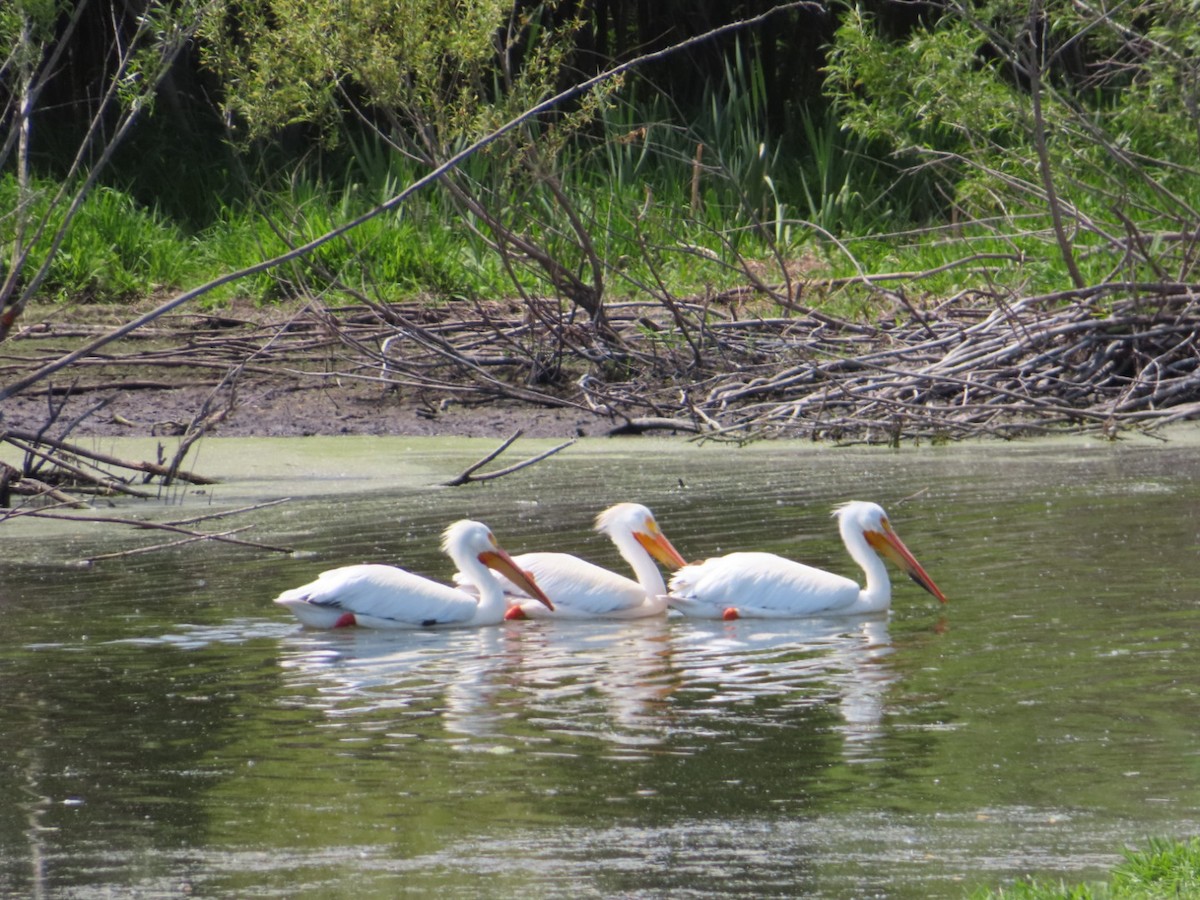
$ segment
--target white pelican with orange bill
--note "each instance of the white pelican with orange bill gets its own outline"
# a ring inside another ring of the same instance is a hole
[[[689,616],[722,619],[858,615],[887,611],[891,602],[891,585],[883,557],[887,557],[924,589],[945,604],[946,598],[892,529],[884,509],[874,503],[852,500],[834,510],[846,549],[866,574],[866,585],[862,588],[853,580],[764,552],[740,552],[709,559],[680,569],[669,582],[668,601],[671,607]]]
[[[533,600],[553,609],[550,601],[531,577],[519,568],[498,543],[488,527],[478,522],[463,519],[451,525],[443,534],[442,550],[457,564],[465,582],[474,587],[474,593],[442,584],[396,567],[372,564],[352,565],[322,572],[314,582],[282,593],[275,602],[288,608],[304,624],[323,629],[353,626],[382,629],[407,629],[440,626],[472,626],[502,623],[508,605],[500,584],[488,570],[495,570],[521,588]]]
[[[597,515],[595,529],[609,537],[635,574],[636,581],[569,554],[552,552],[532,552],[515,556],[514,563],[530,574],[555,605],[552,611],[530,597],[514,594],[509,586],[511,606],[505,618],[631,619],[664,614],[666,610],[666,586],[656,561],[673,571],[687,563],[662,531],[650,510],[639,503],[619,503]]]

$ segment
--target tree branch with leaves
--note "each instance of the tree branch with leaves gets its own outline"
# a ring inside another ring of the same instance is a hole
[[[0,11],[0,108],[4,111],[0,141],[0,167],[15,171],[16,203],[12,209],[0,214],[0,261],[4,264],[0,285],[0,341],[5,339],[30,301],[42,287],[54,259],[77,216],[116,151],[137,122],[153,105],[157,90],[197,30],[206,0],[186,0],[166,6],[147,4],[135,15],[114,9],[113,17],[134,16],[129,24],[114,22],[114,32],[128,30],[127,36],[112,47],[111,64],[90,119],[67,170],[53,191],[43,193],[32,185],[33,126],[39,111],[39,99],[59,70],[63,54],[90,2],[84,0],[74,5],[33,0],[15,0]]]
[[[1107,7],[1065,0],[986,0],[982,4],[944,0],[932,5],[922,24],[900,38],[884,37],[873,19],[856,8],[845,15],[829,59],[827,89],[844,112],[844,124],[855,133],[890,146],[896,155],[938,176],[960,222],[983,222],[997,216],[1011,234],[1028,229],[1028,217],[1041,217],[1074,287],[1111,278],[1194,278],[1197,270],[1197,208],[1200,203],[1200,167],[1196,165],[1200,118],[1200,23],[1193,0],[1147,0]]]

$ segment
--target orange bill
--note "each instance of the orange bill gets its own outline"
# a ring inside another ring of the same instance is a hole
[[[875,550],[898,566],[903,571],[916,583],[943,603],[947,603],[947,598],[937,586],[885,520],[883,524],[884,532],[868,531],[864,533],[868,542]]]
[[[524,591],[531,597],[539,601],[552,611],[554,610],[553,604],[536,583],[532,575],[520,569],[506,551],[497,546],[491,550],[485,551],[479,555],[479,560],[485,565],[501,574]]]
[[[686,561],[661,531],[655,528],[648,532],[636,531],[634,536],[641,546],[647,550],[653,558],[673,572],[686,565]]]

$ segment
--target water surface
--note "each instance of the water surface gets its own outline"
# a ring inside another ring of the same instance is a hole
[[[3,743],[0,789],[0,895],[394,896],[403,892],[469,896],[669,896],[954,897],[1031,872],[1074,880],[1099,876],[1124,846],[1200,828],[1200,708],[1193,648],[1200,620],[1197,436],[1184,430],[1164,441],[987,444],[888,451],[775,444],[739,449],[632,440],[585,442],[534,468],[495,482],[447,490],[429,486],[462,470],[493,444],[369,438],[208,441],[193,468],[223,475],[222,485],[120,510],[164,519],[284,495],[293,500],[253,514],[254,538],[299,549],[291,558],[208,543],[78,568],[71,561],[151,541],[144,534],[88,524],[4,523],[0,577]],[[562,548],[619,569],[614,550],[589,529],[598,508],[625,498],[648,503],[685,557],[763,548],[853,575],[828,511],[849,497],[876,500],[951,601],[945,608],[907,581],[897,582],[892,615],[862,620],[700,622],[673,618],[626,623],[522,622],[484,629],[409,633],[304,631],[269,599],[334,564],[389,560],[442,579],[454,568],[436,551],[439,530],[461,515],[486,520],[509,549]]]

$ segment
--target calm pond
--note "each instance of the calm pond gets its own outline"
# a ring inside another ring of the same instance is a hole
[[[883,450],[767,444],[741,449],[646,440],[584,442],[532,468],[494,482],[451,489],[430,487],[474,462],[496,442],[361,438],[207,441],[191,468],[224,478],[216,488],[172,494],[170,506],[121,503],[121,514],[179,518],[284,495],[291,501],[234,521],[256,526],[247,536],[301,550],[291,557],[210,543],[79,567],[72,561],[161,539],[117,527],[10,520],[0,525],[0,699],[0,895],[40,896],[445,897],[757,896],[948,898],[1030,872],[1075,880],[1101,876],[1123,846],[1200,832],[1200,552],[1200,432],[1180,430],[1167,440],[1061,441]],[[945,607],[903,578],[895,581],[891,616],[865,620],[703,622],[674,618],[623,623],[513,622],[488,629],[408,633],[304,631],[271,598],[336,564],[389,560],[443,580],[454,568],[436,549],[441,528],[464,515],[488,522],[508,550],[564,549],[621,570],[615,551],[589,528],[598,509],[625,499],[646,503],[688,559],[746,548],[774,550],[856,578],[828,510],[851,497],[882,502],[905,542],[951,600]],[[154,447],[119,444],[128,456]]]

